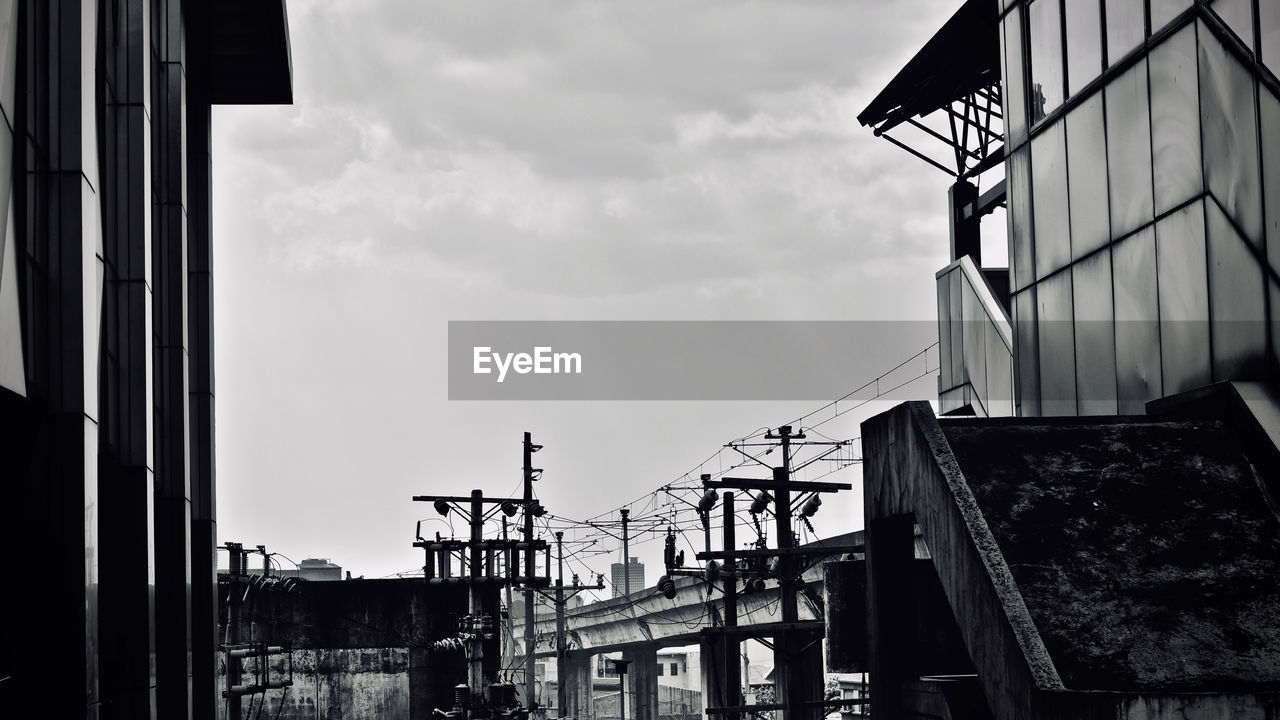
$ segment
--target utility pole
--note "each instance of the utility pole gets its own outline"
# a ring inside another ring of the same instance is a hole
[[[577,576],[574,576],[573,590],[569,595],[565,595],[563,568],[563,532],[556,531],[558,566],[558,576],[553,600],[556,611],[556,647],[557,669],[557,701],[559,717],[564,718],[568,706],[567,685],[567,672],[568,652],[566,636],[565,606],[570,598],[587,589],[604,589],[603,576],[598,576],[596,585],[592,586],[579,585]]]
[[[556,647],[557,669],[557,701],[559,717],[564,717],[567,704],[566,681],[567,674],[566,669],[567,658],[566,653],[565,631],[563,573],[563,532],[558,530],[555,534],[557,547],[557,575],[555,596],[556,610]]]
[[[245,556],[242,543],[227,542],[225,545],[230,555],[229,565],[232,582],[229,592],[229,604],[227,631],[227,646],[231,647],[238,646],[240,642],[241,620],[241,593],[238,586],[239,581],[244,572]],[[236,660],[227,662],[227,689],[239,686],[242,682],[240,661]],[[228,720],[241,720],[242,708],[240,695],[228,693]]]
[[[470,536],[465,540],[437,538],[433,541],[419,538],[412,545],[425,549],[427,555],[423,570],[426,583],[433,585],[464,584],[468,585],[468,615],[459,626],[458,631],[465,639],[469,655],[466,692],[456,696],[459,703],[455,708],[458,712],[480,717],[496,708],[507,713],[513,712],[514,697],[486,698],[487,680],[484,676],[483,643],[493,638],[495,620],[484,611],[484,587],[509,586],[520,582],[529,591],[550,585],[550,577],[534,575],[533,555],[538,551],[546,551],[548,571],[550,567],[550,548],[543,540],[513,541],[508,539],[486,540],[483,536],[484,523],[499,512],[509,517],[517,513],[521,502],[508,498],[486,498],[478,488],[468,496],[413,496],[414,501],[432,502],[442,517],[455,510],[467,516]],[[544,514],[545,510],[534,500],[525,501],[526,525],[531,526],[533,517]],[[454,554],[459,554],[468,571],[455,577],[451,569]],[[526,553],[528,573],[522,577],[515,572],[520,551]],[[507,568],[499,572],[493,560],[502,553],[509,559]],[[496,506],[486,512],[485,505]]]
[[[706,708],[707,715],[730,716],[747,711],[783,710],[783,720],[805,720],[814,716],[813,710],[829,705],[819,698],[807,699],[801,660],[815,633],[821,634],[821,621],[800,622],[796,595],[803,582],[798,571],[800,555],[810,554],[795,545],[795,538],[791,528],[793,493],[812,495],[800,511],[804,519],[813,514],[821,503],[818,494],[852,489],[849,483],[793,482],[789,476],[798,469],[792,466],[791,448],[793,441],[805,439],[804,433],[793,433],[791,426],[780,426],[776,433],[771,431],[764,437],[781,442],[783,465],[772,468],[771,479],[724,477],[716,481],[703,474],[703,486],[708,488],[698,506],[708,524],[708,513],[717,500],[715,488],[719,487],[761,491],[750,508],[753,515],[765,512],[772,500],[778,548],[737,549],[733,534],[732,495],[726,492],[725,527],[725,549],[696,553],[699,560],[724,559],[732,571],[725,574],[725,626],[702,629],[704,635],[721,635],[727,640],[736,638],[750,634],[736,628],[736,580],[756,573],[752,585],[761,585],[765,576],[777,577],[781,620],[760,635],[772,635],[778,681],[776,702],[772,704],[744,706],[730,704]],[[775,558],[768,573],[734,566],[734,560]],[[741,685],[738,669],[738,652],[726,652],[725,680]],[[858,551],[860,546],[823,546],[821,555]],[[836,441],[805,444],[833,445],[831,450],[802,464],[800,468],[822,458],[845,443]],[[696,571],[668,570],[672,574],[696,574]]]
[[[482,490],[474,489],[471,494],[470,509],[469,577],[471,581],[468,585],[469,613],[472,618],[480,618],[483,614],[481,581],[482,575],[482,549],[484,514]],[[468,685],[473,693],[482,692],[485,685],[483,673],[483,657],[484,639],[482,634],[474,632],[470,636]]]
[[[536,635],[535,626],[534,589],[531,584],[526,583],[524,592],[525,604],[524,610],[525,678],[525,706],[532,712],[535,706],[534,645]],[[524,513],[524,541],[531,544],[533,540],[533,515],[531,511],[533,492],[534,471],[532,465],[532,454],[542,448],[533,444],[530,432],[525,432],[523,439],[523,467]],[[525,551],[525,575],[529,578],[534,577],[534,551],[530,548]]]
[[[630,565],[628,527],[629,515],[629,509],[623,508],[620,510],[622,525],[623,558],[624,592],[624,596],[630,597]]]
[[[791,490],[790,486],[792,429],[789,425],[778,428],[777,437],[780,441],[782,450],[782,466],[773,468],[775,484],[775,528],[779,553],[778,562],[778,584],[781,620],[784,624],[797,622],[798,616],[798,605],[794,583],[795,557],[785,553],[794,546],[794,538],[791,526]],[[796,680],[792,671],[799,657],[793,657],[796,649],[795,634],[791,629],[785,629],[775,643],[775,667],[783,669],[777,674],[777,701],[785,704],[791,709],[786,713],[787,720],[798,720],[799,710],[804,699],[800,684]]]
[[[725,665],[722,702],[725,707],[741,705],[741,682],[738,657],[740,650],[739,638],[730,631],[724,634],[724,661]],[[726,555],[724,563],[727,572],[723,573],[724,583],[724,602],[723,619],[725,628],[737,627],[737,571],[734,554]],[[723,550],[727,553],[732,553],[736,549],[735,530],[736,521],[733,492],[724,492],[723,497]],[[724,716],[728,720],[739,720],[739,713],[729,713]]]
[[[506,624],[507,628],[507,637],[512,641],[502,643],[502,652],[501,661],[504,668],[511,667],[514,656],[513,648],[514,640],[514,625],[511,582],[504,583],[505,598],[507,610]],[[508,552],[503,555],[508,566],[503,568],[509,579],[517,574],[509,567],[513,554]],[[502,518],[503,538],[504,543],[509,541],[508,534],[508,519],[504,514]]]

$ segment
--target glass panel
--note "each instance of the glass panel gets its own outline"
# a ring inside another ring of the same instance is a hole
[[[1200,43],[1199,68],[1206,185],[1233,218],[1240,225],[1248,239],[1256,245],[1260,244],[1262,228],[1258,149],[1255,123],[1254,84],[1247,70],[1224,48],[1219,39],[1200,22],[1198,35]]]
[[[1280,283],[1273,279],[1269,283],[1269,303],[1271,320],[1270,325],[1270,351],[1272,363],[1280,362]]]
[[[1162,28],[1183,11],[1192,6],[1192,0],[1150,0],[1151,26],[1153,33]]]
[[[1067,116],[1068,163],[1070,218],[1070,246],[1073,259],[1078,258],[1106,244],[1110,238],[1106,158],[1106,142],[1104,130],[1102,93],[1096,93]]]
[[[1242,379],[1258,379],[1264,376],[1266,340],[1263,270],[1215,202],[1207,202],[1211,336],[1215,380]]]
[[[1040,386],[1042,415],[1076,415],[1075,356],[1072,316],[1071,271],[1064,271],[1049,277],[1037,284]]]
[[[1161,376],[1154,230],[1148,226],[1112,247],[1114,305],[1116,322],[1115,334],[1118,410],[1119,414],[1145,414],[1145,402],[1161,396]]]
[[[1262,136],[1262,163],[1264,175],[1264,207],[1266,242],[1269,266],[1280,273],[1280,100],[1263,85],[1260,89],[1260,115],[1264,132]]]
[[[936,279],[937,311],[939,340],[940,366],[939,388],[945,390],[953,386],[950,360],[952,353],[950,312],[949,308],[950,292],[950,279],[956,272],[954,270]]]
[[[1252,4],[1252,0],[1214,0],[1211,8],[1252,53],[1254,48]]]
[[[1036,288],[1033,286],[1012,297],[1013,315],[1016,397],[1019,416],[1036,417],[1041,415],[1039,396],[1039,371],[1036,313]]]
[[[1141,43],[1145,35],[1145,20],[1142,0],[1105,0],[1107,47],[1108,64],[1114,64]]]
[[[1118,238],[1149,222],[1153,216],[1152,185],[1146,63],[1144,59],[1110,82],[1106,89],[1107,152],[1109,171],[1109,186],[1112,238]]]
[[[949,308],[952,327],[952,352],[951,363],[953,384],[958,385],[967,381],[966,371],[964,366],[962,324],[963,319],[962,306],[962,273],[955,272],[950,275],[949,284]]]
[[[1038,0],[1028,5],[1029,27],[1029,39],[1031,59],[1029,94],[1031,123],[1035,123],[1060,105],[1063,100],[1063,80],[1061,20],[1058,0]]]
[[[1117,413],[1116,361],[1112,295],[1111,254],[1105,250],[1077,263],[1072,269],[1075,321],[1076,379],[1079,415],[1113,415]]]
[[[1263,2],[1259,4],[1260,44],[1260,52],[1263,63],[1269,67],[1274,74],[1280,75],[1280,3],[1272,2]]]
[[[1208,303],[1203,207],[1201,202],[1197,202],[1164,218],[1156,226],[1159,307],[1160,313],[1160,338],[1164,395],[1168,395],[1203,386],[1210,382],[1209,338],[1207,325]]]
[[[1101,73],[1102,65],[1102,45],[1100,15],[1100,4],[1092,0],[1068,0],[1065,4],[1066,41],[1067,45],[1066,52],[1068,96],[1073,95]]]
[[[1031,143],[1035,257],[1036,277],[1041,278],[1068,264],[1071,256],[1070,247],[1064,121],[1059,121],[1032,139]]]
[[[962,283],[963,323],[963,360],[967,378],[972,385],[976,395],[985,401],[987,396],[984,327],[987,323],[985,314],[974,290],[962,273],[955,273]]]
[[[1021,28],[1021,7],[1015,7],[1005,18],[1002,24],[1004,34],[1003,83],[1003,93],[1006,134],[1009,147],[1016,147],[1026,140],[1027,134],[1023,64],[1023,52]]]
[[[1188,25],[1149,53],[1150,73],[1152,142],[1155,212],[1161,214],[1201,192],[1203,188],[1197,82],[1195,30],[1194,25]]]
[[[1028,286],[1034,279],[1034,251],[1031,233],[1030,174],[1030,146],[1024,146],[1012,152],[1007,161],[1007,198],[1008,204],[1007,221],[1010,239],[1010,265],[1013,271],[1012,286],[1015,290]]]
[[[988,321],[985,325],[987,384],[987,408],[989,416],[1010,416],[1014,414],[1012,382],[1013,378],[1011,354],[994,324]]]

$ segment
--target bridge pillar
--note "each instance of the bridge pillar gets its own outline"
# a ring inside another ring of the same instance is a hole
[[[593,656],[586,651],[581,649],[568,651],[566,666],[566,707],[562,709],[562,716],[583,720],[591,720],[594,716],[592,704],[594,679]]]
[[[724,688],[725,644],[721,637],[704,637],[700,642],[700,665],[702,708],[704,716],[706,708],[723,706]],[[706,716],[714,719],[721,716]]]
[[[632,661],[628,673],[628,720],[658,720],[659,712],[657,669],[657,647],[653,645],[643,645],[641,647],[623,652],[623,659]]]
[[[775,702],[787,702],[788,698],[800,702],[823,700],[825,680],[821,636],[794,631],[775,638]],[[825,711],[815,707],[799,707],[781,716],[786,720],[816,720],[824,717]]]

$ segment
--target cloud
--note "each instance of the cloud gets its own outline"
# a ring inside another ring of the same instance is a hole
[[[330,263],[446,265],[510,286],[533,274],[547,294],[606,295],[721,278],[731,284],[763,273],[803,273],[817,255],[828,266],[943,245],[946,239],[902,232],[941,212],[944,182],[935,175],[938,195],[923,202],[912,190],[929,171],[856,124],[856,113],[893,73],[894,49],[915,26],[894,20],[948,4],[919,0],[885,9],[877,3],[523,3],[315,2],[290,4],[298,102],[278,112],[281,123],[229,112],[228,145],[243,154],[230,162],[268,183],[247,204],[266,222],[271,259],[299,271]]]

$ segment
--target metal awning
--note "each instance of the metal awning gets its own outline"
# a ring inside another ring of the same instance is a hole
[[[947,172],[961,175],[983,161],[1002,138],[1002,129],[991,125],[991,118],[1002,119],[1000,103],[1000,50],[997,0],[967,0],[958,10],[857,117],[860,123]],[[914,148],[883,134],[904,123],[910,124],[925,135],[951,145],[958,166],[952,170]],[[931,128],[916,120],[945,109],[951,130],[951,138],[944,135],[946,128]]]

